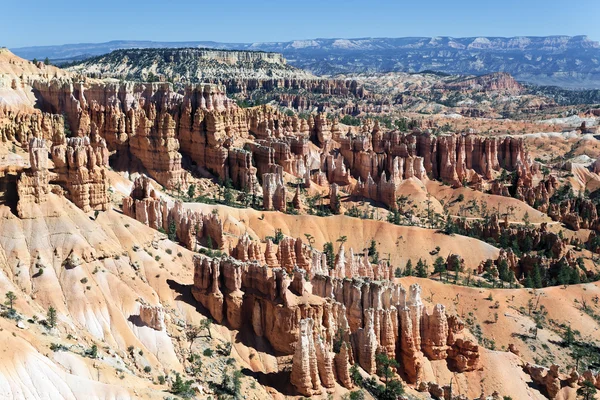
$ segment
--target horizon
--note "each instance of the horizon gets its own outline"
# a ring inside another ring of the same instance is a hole
[[[300,5],[283,3],[270,0],[254,3],[232,0],[227,5],[184,1],[174,5],[166,5],[158,0],[121,2],[108,0],[100,4],[82,4],[73,0],[64,0],[57,4],[33,0],[28,5],[27,19],[22,20],[22,4],[11,2],[3,7],[3,23],[0,27],[0,34],[6,41],[3,45],[9,48],[102,43],[121,40],[170,42],[187,41],[206,41],[232,43],[273,43],[315,39],[434,37],[513,37],[586,36],[595,41],[600,41],[600,27],[592,23],[582,24],[582,16],[600,15],[600,2],[584,0],[564,6],[557,1],[530,0],[526,4],[519,0],[508,0],[500,4],[483,4],[474,0],[463,0],[450,3],[438,0],[432,2],[403,4],[387,0],[373,0],[367,5],[356,0],[323,2],[315,0],[307,0]],[[66,24],[58,24],[54,21],[66,20]]]
[[[11,49],[20,49],[40,47],[66,46],[69,45],[92,45],[125,42],[171,43],[203,43],[230,44],[259,44],[297,42],[311,40],[365,40],[388,39],[427,39],[431,38],[466,39],[482,38],[495,39],[539,38],[556,37],[567,37],[571,38],[584,37],[591,41],[600,43],[600,39],[595,39],[586,34],[560,35],[562,34],[551,34],[549,35],[529,35],[507,36],[484,36],[480,35],[472,36],[452,36],[448,35],[426,36],[372,36],[350,37],[322,37],[300,38],[289,40],[259,41],[249,41],[231,42],[208,40],[167,40],[127,39],[115,39],[106,41],[58,43],[46,45],[38,45],[15,47],[11,47],[3,45],[1,47]]]

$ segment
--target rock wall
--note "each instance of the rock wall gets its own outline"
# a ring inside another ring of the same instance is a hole
[[[32,138],[29,143],[30,167],[21,173],[17,184],[17,191],[18,197],[17,212],[20,218],[31,218],[35,215],[33,205],[44,203],[47,199],[47,194],[53,191],[60,194],[64,193],[68,199],[85,212],[93,210],[107,210],[110,206],[106,168],[108,164],[108,153],[104,141],[99,139],[97,143],[92,144],[89,137],[73,138],[65,138],[62,133],[55,137],[55,141],[51,149],[53,165],[53,169],[49,171],[49,151],[46,140],[39,138]]]
[[[64,122],[62,116],[46,113],[39,112],[38,110],[6,110],[0,107],[0,142],[9,142],[13,141],[21,144],[21,146],[26,147],[32,138],[39,138],[47,140],[51,140],[58,132],[64,132]]]
[[[530,176],[532,165],[521,139],[509,137],[501,138],[453,134],[454,135],[433,136],[426,133],[416,133],[406,134],[394,131],[382,133],[376,124],[371,132],[367,132],[355,137],[347,136],[340,139],[340,151],[349,166],[353,176],[367,182],[369,175],[374,181],[389,175],[395,179],[407,179],[413,177],[420,179],[427,177],[440,180],[456,187],[461,186],[464,182],[474,184],[484,179],[492,179],[493,172],[504,168],[512,171],[522,167]]]
[[[274,210],[285,212],[287,208],[287,192],[283,177],[283,173],[280,167],[279,170],[273,173],[266,173],[262,175],[263,189],[263,208],[268,211]]]
[[[187,249],[196,250],[198,244],[219,249],[223,248],[225,243],[222,222],[217,214],[205,214],[186,209],[180,201],[173,202],[160,198],[158,194],[154,189],[148,177],[141,175],[135,181],[130,196],[123,199],[123,214],[135,219],[156,230],[162,230],[174,239],[178,239]]]
[[[66,189],[68,198],[80,208],[86,212],[93,210],[107,210],[110,206],[108,195],[108,181],[105,170],[108,166],[108,151],[104,140],[96,137],[96,142],[92,143],[89,137],[77,137],[67,138],[61,135],[54,143],[51,150],[54,167],[54,171],[57,175],[56,182]]]
[[[30,168],[22,172],[19,177],[17,185],[18,200],[17,211],[19,218],[31,218],[34,216],[32,207],[36,204],[42,204],[47,200],[47,196],[51,189],[49,185],[50,177],[50,173],[48,170],[48,150],[45,139],[32,138],[29,142],[29,146]]]
[[[224,181],[230,179],[235,187],[260,194],[259,179],[272,190],[272,177],[262,180],[264,175],[275,173],[274,167],[281,166],[284,174],[303,179],[305,187],[312,181],[321,184],[351,185],[358,178],[354,194],[374,199],[394,208],[399,183],[405,179],[438,179],[457,187],[466,183],[478,188],[483,180],[491,180],[502,168],[519,171],[520,186],[530,187],[532,165],[520,139],[511,137],[501,138],[457,134],[437,136],[417,132],[409,134],[381,130],[377,121],[366,123],[357,130],[344,134],[337,120],[327,119],[325,114],[310,115],[306,120],[294,115],[287,115],[269,106],[239,109],[225,94],[223,86],[211,84],[191,85],[176,93],[168,83],[109,83],[90,79],[76,83],[64,77],[46,81],[34,82],[42,111],[53,113],[63,113],[75,136],[98,135],[106,141],[108,150],[115,153],[113,167],[131,169],[138,166],[164,187],[186,189],[189,179],[182,166],[182,157],[188,157],[193,166],[208,170]],[[319,80],[323,92],[350,92],[358,90],[349,82],[325,84]],[[311,86],[318,83],[286,83],[281,85]],[[28,133],[19,133],[23,138]],[[318,148],[310,145],[311,140]]]
[[[376,373],[375,354],[381,351],[400,361],[403,371],[410,382],[420,381],[424,354],[432,360],[447,359],[452,368],[461,372],[475,369],[479,358],[478,347],[464,333],[464,324],[454,316],[446,316],[443,306],[436,306],[431,314],[426,312],[420,298],[420,287],[413,285],[407,290],[389,281],[367,281],[359,278],[343,279],[316,274],[307,283],[305,270],[296,268],[291,275],[283,269],[270,267],[253,262],[243,262],[228,258],[214,259],[198,256],[194,258],[195,268],[193,295],[211,314],[214,319],[235,329],[250,325],[256,335],[265,338],[279,354],[294,355],[292,381],[301,393],[307,395],[318,393],[318,385],[329,386],[334,369],[346,371],[343,360],[351,357],[331,355],[331,350],[346,346],[352,357],[367,373]],[[291,248],[293,240],[289,240],[286,248]],[[349,384],[343,373],[341,380]]]

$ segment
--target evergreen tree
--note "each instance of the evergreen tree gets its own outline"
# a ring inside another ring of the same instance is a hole
[[[5,305],[8,306],[9,310],[9,312],[13,313],[15,312],[14,307],[14,301],[15,303],[17,297],[16,296],[12,291],[8,291],[5,296],[6,298]]]
[[[596,394],[597,394],[597,390],[594,385],[593,383],[588,380],[587,380],[582,383],[582,384],[577,390],[577,394],[579,397],[580,395],[583,400],[592,400],[594,399]]]
[[[192,380],[187,381],[183,381],[179,373],[176,373],[176,377],[174,382],[172,384],[171,389],[171,393],[175,394],[182,397],[187,398],[194,396],[194,391],[191,386],[193,382]]]
[[[412,264],[412,260],[409,259],[406,265],[406,267],[404,273],[405,276],[413,276],[414,274]]]
[[[47,312],[47,316],[48,326],[51,326],[49,327],[54,328],[56,325],[56,311],[54,307],[50,306]]]
[[[334,250],[332,242],[326,242],[323,247],[323,251],[326,255],[327,264],[330,270],[334,268],[335,258]]]
[[[234,196],[231,188],[225,186],[223,196],[223,200],[225,205],[231,205],[233,202],[233,198]]]
[[[568,346],[572,345],[575,341],[575,337],[570,325],[566,328],[564,339],[564,343]]]
[[[438,256],[435,261],[434,264],[434,272],[432,273],[439,273],[440,279],[441,280],[445,279],[444,278],[444,274],[446,274],[446,279],[447,277],[447,268],[445,260],[440,256]]]
[[[535,265],[533,271],[532,279],[533,287],[536,288],[542,288],[543,286],[542,276],[541,274],[539,265]]]
[[[192,199],[195,195],[195,186],[196,185],[192,184],[188,187],[187,195],[188,193],[188,198]]]
[[[176,241],[177,239],[176,228],[176,224],[174,220],[169,221],[168,230],[167,236],[168,234],[168,239],[172,241]]]
[[[499,279],[505,282],[510,282],[512,274],[510,269],[509,269],[507,261],[505,259],[501,259],[498,265]]]
[[[426,278],[428,275],[428,265],[421,259],[419,259],[416,266],[416,275],[417,277]]]
[[[378,244],[376,242],[373,238],[370,243],[370,245],[368,249],[368,256],[370,257],[371,261],[373,264],[377,264],[379,260],[379,253],[378,253],[376,245]]]

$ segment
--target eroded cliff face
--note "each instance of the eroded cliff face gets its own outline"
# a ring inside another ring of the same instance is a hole
[[[236,329],[246,326],[251,327],[255,335],[265,338],[278,354],[293,355],[292,382],[301,394],[308,396],[319,393],[333,384],[334,368],[339,371],[337,381],[346,386],[351,385],[347,377],[348,365],[356,363],[370,375],[376,372],[375,354],[382,352],[400,362],[402,372],[411,384],[420,381],[425,357],[434,360],[446,359],[450,368],[458,372],[476,369],[479,356],[478,347],[464,332],[464,324],[455,316],[447,316],[443,305],[438,305],[430,312],[426,311],[420,297],[420,287],[414,284],[408,290],[387,280],[373,281],[355,277],[342,279],[318,273],[312,275],[297,266],[289,272],[282,268],[274,268],[255,262],[244,262],[230,258],[212,259],[196,256],[193,295],[208,310],[216,321]],[[293,240],[285,247],[291,248]]]
[[[196,250],[199,244],[208,245],[208,240],[212,245],[208,247],[220,248],[224,247],[223,226],[221,221],[217,214],[207,215],[184,208],[181,201],[172,201],[160,198],[154,189],[148,177],[142,175],[135,179],[130,196],[123,199],[123,213],[137,220],[154,229],[164,231],[174,240],[179,240],[187,249]]]
[[[266,209],[284,210],[289,200],[282,184],[284,175],[303,181],[303,186],[335,184],[349,189],[352,194],[379,201],[395,209],[401,181],[408,179],[436,179],[456,187],[466,185],[480,190],[502,170],[517,171],[519,192],[522,197],[531,196],[532,177],[536,172],[520,138],[504,138],[457,134],[435,136],[417,131],[410,133],[382,130],[377,122],[368,121],[356,131],[344,132],[337,120],[330,120],[323,114],[311,115],[306,119],[284,114],[269,106],[240,108],[226,96],[223,86],[206,84],[186,87],[176,93],[169,83],[122,83],[88,80],[78,82],[63,77],[33,82],[43,112],[64,114],[70,128],[76,136],[100,137],[105,140],[108,151],[113,154],[113,168],[120,169],[138,168],[145,171],[160,184],[169,189],[185,189],[191,182],[188,170],[181,163],[185,157],[192,166],[207,170],[224,182],[229,181],[237,188],[259,196],[263,194]],[[48,135],[59,127],[54,127],[52,120],[47,120],[43,129],[29,121],[20,122],[4,136],[24,138],[36,134]]]
[[[30,167],[21,172],[17,185],[18,200],[17,211],[20,218],[31,218],[37,215],[37,205],[42,204],[46,201],[48,193],[52,191],[64,195],[85,212],[93,210],[107,210],[110,206],[106,169],[108,165],[108,155],[104,141],[99,138],[97,143],[92,144],[88,137],[76,138],[67,138],[59,134],[50,150],[46,141],[40,138],[32,138],[29,142]],[[49,161],[49,151],[52,155],[52,166]]]
[[[450,135],[434,136],[426,133],[418,134],[405,134],[393,131],[381,133],[376,122],[371,131],[357,137],[340,138],[340,151],[347,161],[354,176],[365,182],[370,178],[374,180],[388,176],[394,181],[415,177],[419,179],[430,177],[457,187],[466,183],[473,184],[492,179],[494,171],[498,171],[502,168],[512,171],[522,167],[530,176],[532,165],[521,139],[509,137],[504,138],[484,137],[470,134],[464,135]]]

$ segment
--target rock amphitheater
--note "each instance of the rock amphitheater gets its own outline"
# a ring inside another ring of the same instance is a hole
[[[166,392],[201,399],[229,394],[238,398],[345,398],[358,391],[368,398],[387,395],[390,381],[400,382],[402,390],[392,398],[421,399],[573,399],[586,388],[600,388],[593,351],[597,351],[597,262],[599,220],[594,192],[600,185],[596,163],[585,165],[569,161],[549,170],[539,159],[527,135],[489,135],[472,132],[435,133],[427,129],[394,130],[366,117],[359,126],[350,126],[317,111],[305,116],[270,105],[242,108],[229,98],[220,84],[195,84],[176,90],[171,83],[148,83],[97,79],[23,60],[2,49],[0,57],[0,294],[16,298],[2,305],[0,391],[8,398],[164,398]],[[480,81],[466,81],[451,90],[464,90]],[[351,82],[352,92],[365,94]],[[507,90],[505,84],[489,90]]]

